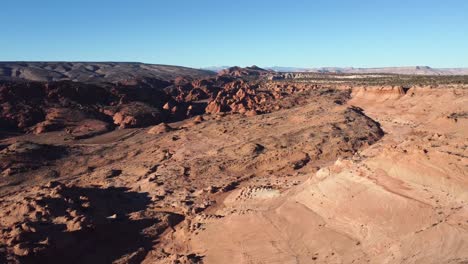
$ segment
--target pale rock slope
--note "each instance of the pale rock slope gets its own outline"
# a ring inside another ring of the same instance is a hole
[[[391,87],[355,87],[352,93],[353,98],[348,104],[363,108],[368,116],[380,122],[386,134],[379,142],[358,153],[349,159],[341,159],[311,175],[304,183],[283,192],[271,187],[244,187],[229,194],[222,205],[213,210],[212,215],[199,221],[200,229],[189,237],[192,251],[203,256],[204,263],[466,263],[468,256],[468,174],[467,127],[468,91],[461,89],[432,89],[428,87],[414,87],[408,90]]]

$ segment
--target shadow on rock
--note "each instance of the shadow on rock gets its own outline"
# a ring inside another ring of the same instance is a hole
[[[54,183],[43,189],[47,194],[27,204],[33,208],[26,220],[18,223],[11,230],[8,244],[10,256],[20,263],[110,263],[115,261],[125,263],[140,263],[152,247],[153,243],[159,234],[183,220],[183,216],[169,213],[153,213],[150,218],[143,213],[151,201],[146,193],[132,192],[125,188],[91,188],[67,187],[59,183]]]
[[[65,147],[59,146],[41,144],[25,141],[20,141],[3,148],[0,152],[0,169],[2,173],[10,175],[18,172],[22,172],[36,169],[40,167],[50,165],[53,161],[64,157],[68,151]]]

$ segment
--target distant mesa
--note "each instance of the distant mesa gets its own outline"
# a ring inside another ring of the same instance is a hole
[[[274,66],[270,67],[263,67],[262,69],[275,72],[288,73],[309,72],[313,73],[336,74],[390,74],[413,75],[468,75],[468,68],[435,68],[428,66],[419,66],[397,67],[382,67],[366,68],[344,67],[295,67]],[[207,67],[202,69],[221,73],[225,73],[228,71],[232,71],[241,67],[217,66]],[[243,69],[252,69],[258,66],[253,66],[251,67],[241,68]]]
[[[434,68],[427,66],[394,67],[363,68],[345,67],[328,67],[312,68],[308,68],[286,67],[275,66],[273,67],[266,67],[266,69],[272,70],[278,72],[306,72],[319,73],[342,74],[390,74],[413,75],[468,75],[468,68]]]
[[[231,67],[230,68],[219,71],[218,74],[220,76],[226,76],[226,75],[235,77],[250,76],[259,76],[266,75],[270,73],[274,73],[274,71],[270,70],[263,69],[255,65],[252,66],[243,68],[237,66]]]

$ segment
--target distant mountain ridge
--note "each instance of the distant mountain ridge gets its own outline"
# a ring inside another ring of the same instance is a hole
[[[434,68],[427,66],[419,66],[397,67],[384,67],[366,68],[344,67],[324,67],[312,68],[290,67],[275,66],[271,67],[264,67],[264,69],[272,70],[278,72],[307,72],[326,73],[359,74],[369,74],[376,73],[393,74],[416,75],[468,75],[468,68]],[[214,71],[219,72],[230,67],[228,66],[220,66],[216,67],[208,67],[202,69],[209,69]]]
[[[419,75],[468,75],[468,68],[432,68],[428,66],[411,66],[407,67],[387,67],[365,68],[343,67],[331,67],[309,68],[283,67],[267,67],[267,69],[271,69],[280,72],[306,72],[329,73],[358,74],[368,74],[377,73],[396,74]]]
[[[35,81],[57,81],[68,80],[82,82],[116,82],[128,80],[151,78],[165,80],[169,80],[178,77],[193,77],[195,78],[215,75],[215,72],[206,70],[196,69],[186,67],[154,64],[149,64],[134,62],[0,62],[0,80],[15,80],[19,79]]]
[[[242,75],[261,75],[276,72],[301,72],[351,74],[375,74],[382,73],[386,74],[427,75],[468,75],[468,68],[432,68],[428,66],[396,67],[367,68],[339,67],[302,68],[296,67],[282,67],[278,66],[261,68],[254,66],[242,68],[222,66],[197,69],[179,66],[140,63],[136,62],[0,62],[0,80],[20,80],[41,81],[45,82],[50,81],[59,81],[68,80],[80,82],[94,83],[105,82],[119,82],[123,81],[147,79],[172,80],[178,77],[200,78],[201,77],[212,76],[223,72],[233,76]]]

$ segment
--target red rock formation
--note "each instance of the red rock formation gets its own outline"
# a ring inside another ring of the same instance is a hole
[[[165,118],[163,113],[157,109],[146,104],[139,102],[131,102],[133,103],[126,104],[119,107],[117,111],[113,116],[114,123],[121,128],[143,127],[144,126],[154,125],[162,122]]]
[[[57,130],[65,130],[74,136],[80,138],[103,133],[111,129],[116,125],[122,128],[133,127],[142,127],[170,121],[177,121],[206,113],[218,113],[225,112],[257,114],[270,112],[279,109],[274,102],[295,93],[307,90],[308,87],[293,86],[271,82],[263,82],[256,77],[268,72],[257,67],[249,67],[244,69],[238,68],[231,69],[231,73],[207,79],[199,79],[177,78],[171,82],[154,79],[128,79],[115,84],[90,84],[66,81],[46,83],[32,82],[5,82],[0,85],[0,124],[2,128],[19,131],[41,133]],[[244,76],[255,76],[255,79],[244,79]]]

